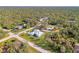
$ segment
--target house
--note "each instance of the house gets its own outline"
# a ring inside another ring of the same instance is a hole
[[[39,20],[41,21],[48,20],[48,17],[43,17]]]
[[[34,31],[27,33],[30,35],[37,37],[39,37],[43,35],[43,32],[38,29],[37,29],[33,30]]]
[[[49,27],[48,25],[46,29],[49,31],[52,31],[55,27],[51,25],[49,25]]]
[[[32,18],[28,18],[22,21],[27,24],[28,23],[32,20]]]
[[[26,28],[27,27],[26,24],[19,24],[14,28],[11,30],[15,31],[20,30]]]
[[[19,24],[14,28],[17,29],[23,29],[24,28],[24,24]]]
[[[18,29],[23,29],[24,26],[22,25],[18,25]]]
[[[79,53],[79,44],[75,44],[74,52],[77,53]]]
[[[50,27],[46,29],[49,31],[51,31],[55,28],[52,27],[51,29]]]
[[[27,24],[29,21],[30,20],[23,20],[23,22]]]

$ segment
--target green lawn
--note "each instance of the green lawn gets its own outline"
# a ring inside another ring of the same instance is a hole
[[[33,36],[31,36],[27,34],[24,33],[20,35],[22,38],[23,36],[23,38],[35,43],[37,45],[47,50],[53,51],[50,46],[51,46],[50,42],[47,41],[45,37],[45,34],[43,35],[39,38],[37,38]],[[47,34],[47,33],[46,32],[46,34]]]

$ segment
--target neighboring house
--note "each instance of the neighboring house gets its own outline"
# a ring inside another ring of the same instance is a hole
[[[43,32],[38,29],[37,29],[33,30],[34,31],[27,33],[29,34],[36,37],[39,37],[43,35]]]
[[[26,24],[20,24],[15,27],[18,29],[22,29],[27,27]]]
[[[55,27],[51,25],[50,25],[46,27],[48,28],[47,29],[48,31],[52,31]]]
[[[29,21],[30,20],[23,20],[23,22],[27,24]]]
[[[55,27],[51,27],[47,28],[48,31],[52,31],[54,28]]]
[[[24,28],[24,24],[19,24],[13,29],[23,29]]]
[[[48,17],[44,17],[39,20],[41,21],[48,20]]]
[[[14,28],[11,30],[15,31],[20,30],[26,28],[27,27],[26,24],[19,24]]]
[[[79,53],[79,44],[76,44],[74,50],[75,53]]]
[[[23,29],[24,26],[22,25],[18,25],[18,29]]]

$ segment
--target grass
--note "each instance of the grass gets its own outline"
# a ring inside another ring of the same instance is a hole
[[[50,42],[47,41],[45,37],[45,34],[43,35],[39,38],[37,38],[33,36],[29,36],[28,34],[22,33],[23,34],[19,35],[25,39],[30,40],[28,41],[33,42],[37,45],[47,50],[53,51],[49,45],[50,45]],[[47,33],[46,32],[46,34],[47,34]]]
[[[14,51],[15,50],[14,46],[17,46],[18,48],[18,45],[15,45],[15,41],[16,43],[17,41],[21,43],[22,43],[22,42],[18,40],[16,38],[12,38],[10,39],[0,43],[0,54],[3,50],[2,47],[6,46],[4,45],[9,45],[8,51],[10,51],[6,53],[16,53],[18,52]],[[23,42],[23,47],[21,47],[18,49],[19,53],[37,53],[38,51],[27,44],[28,43],[24,43]]]
[[[5,36],[4,34],[4,36],[0,38],[0,40],[9,36],[7,33]]]
[[[32,28],[30,27],[26,27],[28,28],[18,29],[16,31],[12,30],[10,31],[16,34],[27,29]]]
[[[12,30],[10,31],[16,34],[27,29],[27,28],[23,29],[19,29],[15,31]]]
[[[28,45],[27,51],[29,52],[27,53],[41,53],[32,47]]]
[[[8,33],[9,32],[5,32],[1,30],[0,31],[0,39],[2,39],[9,36]]]

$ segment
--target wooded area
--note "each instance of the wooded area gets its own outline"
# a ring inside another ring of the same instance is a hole
[[[51,43],[48,45],[48,48],[44,47],[47,49],[52,51],[53,52],[74,52],[74,47],[76,43],[79,43],[79,7],[16,7],[18,8],[14,7],[10,7],[4,8],[5,7],[0,7],[0,27],[4,29],[10,29],[15,30],[13,29],[18,28],[18,25],[22,25],[26,27],[23,28],[27,28],[35,26],[40,20],[40,18],[47,17],[48,17],[48,21],[41,23],[43,24],[42,27],[48,26],[45,24],[47,24],[58,27],[60,30],[59,32],[51,32],[50,34],[46,34],[44,39],[49,42],[50,42],[49,39],[50,41],[51,39]],[[0,33],[0,37],[2,36],[2,34],[1,35]],[[42,42],[41,40],[38,41]],[[1,34],[2,32],[0,31]],[[41,44],[40,42],[39,45]],[[4,32],[3,34],[4,35]]]

